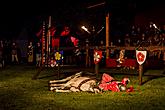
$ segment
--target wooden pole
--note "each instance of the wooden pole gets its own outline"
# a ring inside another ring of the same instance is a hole
[[[38,69],[37,73],[33,75],[35,76],[32,77],[33,80],[36,80],[39,75],[45,66],[45,48],[46,50],[45,45],[46,47],[45,42],[45,22],[43,22],[42,33],[42,39],[41,37],[42,41],[42,48],[41,59],[42,61],[40,67]]]
[[[57,68],[58,74],[58,79],[60,79],[60,63],[58,63],[58,68],[57,66],[58,70]]]
[[[50,64],[50,40],[51,34],[50,36],[51,32],[50,34],[51,21],[51,16],[49,16],[48,28],[47,35],[47,50],[46,48],[47,54],[47,58],[46,56],[47,60],[46,58],[47,64],[48,68],[50,66],[49,62]]]
[[[43,26],[42,39],[42,66],[45,66],[45,58],[46,60],[45,56],[46,58],[45,52],[46,46],[45,33],[45,22],[43,22]]]
[[[109,45],[109,41],[110,43],[109,39],[110,35],[109,37],[110,33],[109,35],[109,13],[107,13],[106,18],[106,59],[110,58],[109,57],[109,47],[108,49]]]
[[[95,73],[97,77],[99,73],[99,63],[96,63],[95,66]],[[98,50],[98,46],[96,46],[96,50]]]
[[[41,73],[44,68],[43,66],[40,66],[38,69],[37,73],[33,75],[35,76],[32,77],[32,80],[36,80],[38,77],[40,73]]]
[[[88,6],[87,8],[90,9],[91,8],[95,8],[99,6],[105,5],[105,2],[102,2],[100,3]]]
[[[99,63],[95,64],[95,73],[97,77],[99,73],[99,64],[97,64]]]
[[[87,38],[86,40],[86,67],[90,66],[89,65],[89,42]]]
[[[139,65],[139,85],[142,85],[142,81],[143,69],[143,65]]]

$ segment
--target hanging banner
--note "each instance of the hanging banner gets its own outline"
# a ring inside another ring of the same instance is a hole
[[[45,22],[43,22],[42,36],[42,42],[41,40],[42,44],[42,65],[45,64],[46,56],[45,51],[46,53],[45,48],[46,50],[46,45],[45,32]]]
[[[94,50],[94,63],[97,64],[101,61],[102,57],[102,51],[96,50]]]
[[[139,64],[140,65],[141,65],[145,62],[147,54],[147,51],[140,51],[136,50],[136,57],[137,61]]]
[[[56,64],[56,60],[52,59],[51,60],[50,65],[52,66],[50,67],[55,67],[57,63]]]
[[[63,58],[63,51],[56,51],[54,55],[56,62],[58,63],[62,62]]]

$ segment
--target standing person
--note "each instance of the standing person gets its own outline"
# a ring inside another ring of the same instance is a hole
[[[41,65],[41,50],[42,48],[40,42],[38,42],[36,46],[36,50],[35,48],[36,52],[36,67],[40,67]]]
[[[19,64],[18,55],[18,51],[17,46],[15,42],[13,42],[12,45],[11,49],[12,59],[12,63],[13,63],[17,62],[15,63]]]
[[[4,58],[4,54],[3,45],[3,41],[1,39],[0,44],[0,66],[1,64],[0,68],[1,66],[3,68],[5,63]]]
[[[33,43],[31,41],[28,46],[28,63],[31,64],[33,63]]]
[[[12,59],[11,49],[12,47],[12,42],[9,40],[4,40],[3,45],[3,49],[4,59],[6,64],[11,64],[12,62],[11,63]]]
[[[65,58],[64,63],[67,64],[72,64],[73,63],[72,59],[73,53],[73,49],[71,48],[75,46],[74,45],[71,39],[71,31],[69,26],[64,26],[64,28],[61,33],[60,36],[60,45],[59,45],[62,49],[63,47],[64,53],[64,60]]]

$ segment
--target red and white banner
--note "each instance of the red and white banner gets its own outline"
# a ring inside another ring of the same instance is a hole
[[[94,63],[97,64],[101,61],[102,57],[102,51],[96,50],[94,50]]]
[[[141,65],[145,62],[147,54],[147,51],[140,51],[136,50],[136,57],[137,61],[139,64],[140,65]]]
[[[52,59],[50,63],[51,68],[52,67],[55,67],[57,63],[55,62],[57,61]]]

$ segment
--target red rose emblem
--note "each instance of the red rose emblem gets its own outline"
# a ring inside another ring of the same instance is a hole
[[[145,57],[140,51],[137,55],[138,60],[139,62],[143,62]]]

